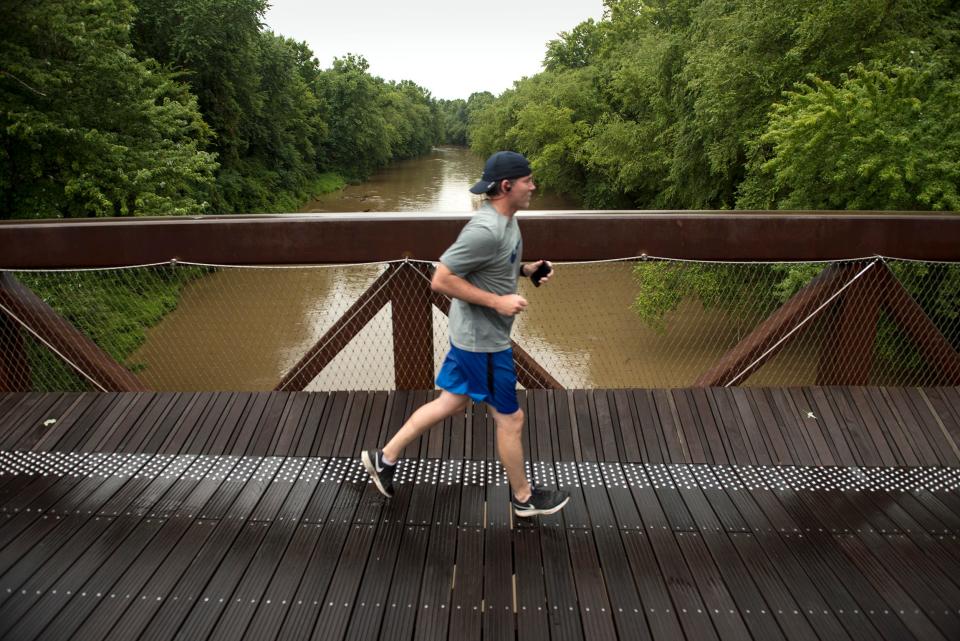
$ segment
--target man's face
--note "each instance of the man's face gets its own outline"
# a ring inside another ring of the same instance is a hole
[[[529,208],[532,194],[536,187],[532,175],[516,179],[512,183],[512,189],[506,194],[510,204],[517,209],[525,209]]]

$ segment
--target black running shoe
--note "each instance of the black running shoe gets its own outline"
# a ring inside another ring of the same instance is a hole
[[[394,495],[392,480],[397,465],[386,465],[383,461],[383,455],[381,450],[367,450],[362,452],[361,459],[364,466],[370,475],[378,490],[385,496],[389,498]]]
[[[515,515],[523,518],[539,515],[547,515],[555,513],[562,509],[570,499],[569,493],[564,491],[534,488],[529,499],[522,503],[512,496],[512,504]]]

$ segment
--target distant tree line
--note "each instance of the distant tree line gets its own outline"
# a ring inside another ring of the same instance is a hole
[[[542,73],[522,80],[471,117],[467,136],[472,148],[483,155],[504,147],[526,153],[542,186],[579,196],[588,208],[921,209],[960,210],[960,6],[951,0],[778,0],[605,0],[605,13],[600,21],[587,20],[548,44]]]
[[[289,211],[314,193],[349,180],[361,180],[393,160],[419,156],[444,139],[440,105],[427,90],[409,81],[389,82],[371,75],[363,57],[347,54],[323,70],[307,45],[264,30],[262,22],[267,0],[36,0],[7,3],[0,25],[0,218],[67,217]]]

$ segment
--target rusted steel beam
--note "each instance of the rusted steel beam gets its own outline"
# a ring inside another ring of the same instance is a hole
[[[103,391],[147,391],[147,387],[131,372],[113,360],[109,355],[9,273],[0,272],[0,309],[21,324],[45,343],[69,365]]]
[[[785,343],[783,339],[807,317],[811,320],[829,307],[819,308],[863,269],[863,264],[834,264],[829,266],[722,357],[715,366],[703,374],[693,383],[693,387],[723,386],[733,384],[741,384],[755,371],[782,349]]]
[[[525,389],[564,389],[560,383],[528,353],[519,346],[516,341],[511,340],[518,380]],[[450,300],[445,296],[435,292],[432,296],[433,304],[445,314],[449,316]]]
[[[826,312],[827,323],[820,349],[819,365],[817,371],[817,385],[867,385],[870,380],[881,300],[885,281],[881,280],[881,272],[887,269],[885,265],[878,264],[846,289]],[[849,276],[853,268],[853,264],[846,266]]]
[[[349,309],[341,316],[296,365],[291,368],[274,389],[276,391],[302,391],[365,326],[390,300],[389,284],[394,272],[387,270],[376,279]]]
[[[0,221],[0,269],[125,266],[175,260],[228,265],[353,263],[404,258],[435,260],[456,237],[468,216],[384,213],[380,214],[300,214],[245,216],[19,221]],[[633,212],[600,211],[519,214],[527,253],[559,261],[620,258],[640,255],[701,260],[838,260],[878,255],[926,260],[960,260],[960,216],[948,213],[912,212],[683,212],[677,211]]]
[[[0,392],[26,392],[31,390],[31,374],[22,333],[19,324],[0,309]]]
[[[387,270],[396,272],[390,280],[390,293],[392,316],[395,385],[397,390],[422,390],[434,388],[433,327],[431,277],[433,269],[428,263],[415,263],[403,262],[391,264]]]
[[[929,366],[939,371],[942,377],[941,385],[960,385],[960,355],[890,270],[885,265],[878,272],[878,279],[882,287],[883,305],[894,321],[910,338]]]

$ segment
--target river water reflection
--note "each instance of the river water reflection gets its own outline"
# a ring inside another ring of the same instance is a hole
[[[177,309],[148,332],[148,340],[129,362],[145,366],[139,374],[148,386],[162,390],[271,390],[384,269],[383,264],[348,267],[290,268],[225,268],[187,285]],[[520,291],[531,303],[515,324],[514,338],[566,387],[664,387],[689,385],[748,330],[750,318],[735,322],[718,311],[704,310],[697,302],[685,301],[668,318],[666,333],[644,325],[629,307],[638,293],[629,262],[560,266],[550,285],[537,290],[524,281]],[[480,203],[467,189],[481,174],[483,160],[464,148],[439,148],[423,158],[397,163],[366,181],[308,203],[303,212],[468,212]],[[393,344],[389,305],[326,367],[307,389],[391,389],[393,385]],[[446,317],[434,309],[434,359],[439,365],[447,346]],[[577,209],[577,204],[569,199],[537,192],[531,210]],[[811,378],[815,362],[802,357],[791,365],[794,374],[806,372],[801,378]],[[778,368],[776,363],[766,367],[766,378]]]

